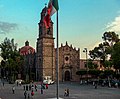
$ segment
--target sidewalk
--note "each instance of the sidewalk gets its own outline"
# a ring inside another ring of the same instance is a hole
[[[120,99],[120,89],[116,88],[100,87],[99,85],[97,89],[93,89],[95,88],[91,85],[80,85],[77,83],[60,83],[59,88],[59,96],[60,98],[58,99]],[[12,86],[15,84],[7,84],[6,82],[5,86],[2,86],[2,84],[0,84],[0,98],[5,99],[24,99],[24,90],[23,85],[21,86],[17,86],[16,84],[15,89],[15,94],[12,93]],[[52,84],[54,85],[49,85],[48,88],[43,90],[43,94],[42,95],[40,90],[39,88],[36,92],[34,89],[34,98],[32,99],[57,99],[55,98],[56,96],[56,84]],[[70,89],[70,93],[69,97],[65,97],[64,94],[64,90],[65,88],[69,88]],[[30,94],[31,91],[28,91],[26,92]]]

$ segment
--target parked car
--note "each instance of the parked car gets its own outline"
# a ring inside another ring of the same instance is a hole
[[[43,84],[53,84],[54,82],[51,77],[52,76],[45,76],[43,82]]]

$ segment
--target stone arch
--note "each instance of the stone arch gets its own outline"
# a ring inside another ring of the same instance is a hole
[[[68,71],[65,71],[64,81],[70,81],[70,71],[66,70]]]

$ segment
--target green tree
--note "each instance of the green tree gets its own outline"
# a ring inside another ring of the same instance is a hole
[[[101,71],[96,69],[91,69],[87,72],[91,75],[92,75],[92,77],[96,78],[100,75]]]
[[[106,42],[108,42],[110,46],[114,45],[114,43],[116,43],[120,41],[119,36],[119,35],[114,32],[105,32],[103,35],[102,39]]]
[[[8,70],[8,76],[11,80],[11,78],[14,74],[14,81],[15,79],[15,74],[16,74],[21,71],[22,71],[23,65],[22,66],[23,62],[23,59],[18,50],[17,49],[17,43],[14,42],[14,39],[11,39],[11,40],[7,38],[5,38],[3,42],[0,44],[1,52],[1,57],[4,59],[2,60],[4,63],[3,67],[7,72]],[[4,75],[5,77],[5,74]]]
[[[87,74],[87,70],[82,69],[78,71],[77,70],[76,75],[79,75],[81,79],[83,75]]]
[[[104,62],[106,58],[107,57],[105,52],[106,52],[105,48],[106,44],[104,43],[100,43],[98,47],[96,47],[92,50],[89,51],[89,54],[92,60],[96,60],[94,59],[100,60],[101,64],[103,65]]]
[[[112,70],[105,70],[104,73],[105,76],[109,76],[114,74],[114,71]]]
[[[113,49],[112,59],[113,63],[115,69],[120,70],[120,42],[116,42],[118,43],[114,44]]]
[[[93,50],[89,51],[89,54],[91,58],[91,59],[95,60],[93,59],[99,59],[100,60],[100,64],[104,66],[106,68],[110,68],[113,64],[113,62],[114,62],[114,64],[116,67],[117,68],[118,67],[116,62],[116,65],[115,62],[115,61],[112,61],[113,60],[111,59],[115,60],[117,59],[112,59],[114,58],[116,52],[113,48],[113,47],[116,43],[120,42],[119,35],[114,32],[105,32],[103,35],[102,40],[103,38],[103,43],[100,43],[99,46],[94,48]],[[119,53],[116,54],[117,55]],[[117,56],[118,57],[120,55]]]
[[[107,67],[108,71],[112,66],[112,61],[110,60],[105,60],[104,64],[103,64],[106,69]]]
[[[92,61],[94,60],[89,59],[88,62],[88,69],[97,69],[98,67],[98,65],[97,64]]]
[[[0,44],[1,52],[1,56],[5,62],[9,57],[10,51],[10,40],[7,38],[6,38],[3,40],[5,41]]]

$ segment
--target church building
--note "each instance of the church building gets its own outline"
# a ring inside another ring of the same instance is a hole
[[[50,27],[48,28],[45,27],[44,18],[46,13],[47,7],[44,7],[41,13],[41,19],[39,23],[38,22],[39,30],[39,36],[37,40],[36,55],[36,75],[37,79],[42,80],[44,76],[51,76],[54,81],[56,78],[56,48],[54,46],[54,40],[55,38],[53,36],[53,23],[51,19],[50,20]],[[61,47],[59,47],[59,80],[62,81],[72,81],[77,80],[75,79],[79,77],[76,77],[76,71],[79,69],[80,65],[80,49],[73,48],[71,44],[70,47],[66,41],[66,45],[61,44]]]
[[[32,54],[34,55],[33,59],[34,58],[31,64],[32,64],[33,68],[35,68],[34,75],[35,73],[35,77],[34,78],[38,81],[42,81],[45,76],[51,76],[52,80],[56,80],[56,48],[54,46],[54,40],[55,38],[53,36],[53,23],[51,19],[50,20],[50,27],[48,28],[47,29],[44,22],[44,18],[46,14],[47,7],[44,7],[42,10],[41,14],[41,18],[38,24],[39,30],[39,35],[37,39],[36,48],[36,52]],[[59,80],[62,81],[76,81],[80,78],[78,77],[80,76],[76,75],[76,71],[79,70],[80,66],[80,50],[79,48],[75,48],[71,45],[69,45],[66,41],[66,43],[65,45],[61,44],[61,46],[59,48]],[[32,68],[31,65],[30,67]]]

